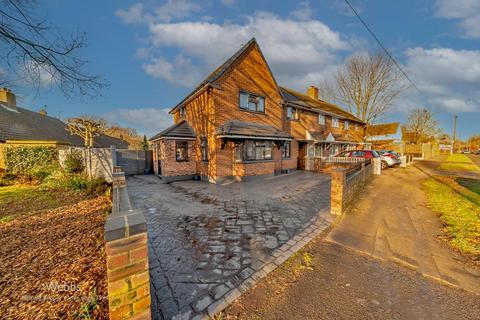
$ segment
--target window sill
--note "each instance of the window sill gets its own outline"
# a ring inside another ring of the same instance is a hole
[[[261,163],[274,162],[273,158],[268,160],[249,160],[235,161],[235,163],[240,164],[248,164]]]
[[[282,157],[281,159],[284,160],[290,160],[293,158],[289,157],[284,157],[286,158]]]
[[[188,159],[184,160],[180,160],[176,159],[176,162],[188,162],[189,160]]]
[[[259,111],[254,111],[245,109],[239,108],[240,112],[241,111],[257,114],[264,115],[267,113]]]

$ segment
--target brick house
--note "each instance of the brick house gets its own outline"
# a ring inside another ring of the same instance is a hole
[[[202,180],[218,183],[229,181],[240,181],[256,177],[265,177],[288,172],[298,169],[309,169],[306,163],[315,156],[326,156],[338,152],[344,148],[356,148],[359,140],[355,138],[365,125],[362,121],[339,107],[318,99],[318,89],[312,86],[308,90],[306,95],[287,88],[279,87],[254,37],[203,81],[177,105],[170,112],[174,118],[174,125],[149,139],[153,149],[154,171],[167,181],[200,176]]]

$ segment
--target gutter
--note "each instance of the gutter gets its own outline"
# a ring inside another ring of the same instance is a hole
[[[237,135],[217,135],[217,138],[222,138],[241,139],[261,140],[272,140],[287,141],[291,141],[294,139],[290,138],[281,138],[277,137],[259,136],[255,136]]]

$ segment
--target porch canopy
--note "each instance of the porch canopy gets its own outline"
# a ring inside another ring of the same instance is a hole
[[[348,134],[335,134],[329,131],[325,130],[326,131],[307,132],[307,137],[309,135],[311,139],[312,140],[316,143],[328,143],[349,144],[359,144],[354,137],[347,133]]]
[[[217,130],[217,137],[226,140],[257,140],[282,141],[289,141],[293,139],[290,135],[271,125],[261,124],[249,122],[245,122],[237,120],[231,120],[220,126]]]
[[[183,120],[168,128],[149,139],[149,141],[154,141],[160,139],[165,139],[186,140],[195,140],[196,136],[194,131],[188,123],[187,121]]]

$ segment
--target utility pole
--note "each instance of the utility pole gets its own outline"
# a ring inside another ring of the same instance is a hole
[[[454,115],[454,119],[453,136],[453,153],[455,150],[456,134],[457,125],[457,121],[458,115],[456,114]]]

